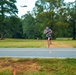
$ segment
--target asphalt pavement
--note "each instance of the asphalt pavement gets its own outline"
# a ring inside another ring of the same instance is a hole
[[[0,57],[11,57],[14,58],[12,57],[17,58],[76,58],[76,48],[0,48]]]

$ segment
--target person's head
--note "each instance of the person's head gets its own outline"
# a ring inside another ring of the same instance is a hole
[[[49,29],[49,27],[46,27],[46,29]]]

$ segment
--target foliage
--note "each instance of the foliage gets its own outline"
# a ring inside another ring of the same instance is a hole
[[[1,9],[0,14],[0,35],[1,33],[0,37],[3,38],[4,36],[6,37],[15,38],[19,38],[34,39],[44,39],[46,38],[43,32],[44,32],[45,27],[47,26],[53,31],[52,35],[53,39],[60,38],[64,38],[68,37],[70,38],[72,37],[75,41],[76,37],[76,15],[75,17],[76,13],[76,2],[69,2],[67,3],[63,1],[65,0],[37,0],[35,4],[35,6],[32,11],[33,12],[27,12],[27,14],[23,15],[21,18],[17,18],[19,17],[13,14],[16,14],[18,11],[16,5],[15,6],[16,0],[3,0],[1,1],[0,2],[0,11]],[[8,14],[7,13],[11,14],[10,16],[12,17],[7,16]]]
[[[23,21],[23,30],[24,38],[30,38],[28,39],[33,38],[34,39],[35,38],[34,34],[35,36],[34,27],[35,24],[33,16],[28,12],[29,13],[25,15],[21,18],[23,18],[22,23]]]
[[[75,4],[71,3],[72,7],[72,8],[70,7],[69,3],[65,3],[64,0],[56,0],[58,1],[54,0],[37,0],[35,4],[35,6],[32,12],[32,13],[30,13],[31,15],[28,15],[31,17],[32,15],[33,20],[32,23],[29,24],[30,20],[31,19],[28,19],[28,16],[26,19],[26,17],[22,20],[26,23],[22,25],[24,26],[28,26],[26,28],[30,27],[29,31],[30,30],[33,29],[33,36],[35,36],[30,38],[38,38],[36,37],[43,39],[45,39],[45,37],[43,33],[44,30],[46,26],[47,26],[52,29],[53,33],[52,34],[53,39],[57,38],[58,37],[73,37],[75,40],[76,35],[74,34],[76,33],[75,30],[76,26],[75,28],[75,24],[74,22],[76,21],[72,22],[74,21],[71,22],[71,19],[68,19],[68,16],[73,17],[72,14],[75,15],[75,10],[72,10],[75,9]],[[73,20],[75,20],[75,19],[76,18],[72,19]],[[29,32],[28,37],[30,34]],[[25,19],[27,20],[25,21],[24,21]],[[28,22],[27,19],[29,20]],[[32,27],[29,26],[31,25]],[[27,32],[26,30],[26,32],[25,35]],[[31,14],[33,13],[33,15]],[[33,22],[33,26],[32,24]],[[33,27],[35,28],[32,28]]]
[[[13,15],[19,12],[18,11],[18,10],[15,4],[16,2],[16,0],[0,0],[0,21],[1,19],[0,27],[0,31],[1,39],[4,39],[5,27],[6,29],[5,25],[6,21],[5,20],[7,15]]]

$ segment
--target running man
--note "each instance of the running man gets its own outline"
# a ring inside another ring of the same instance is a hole
[[[48,47],[49,49],[50,47],[50,45],[52,38],[51,34],[52,32],[51,28],[50,30],[49,27],[46,27],[45,31],[44,29],[44,34],[46,34],[47,41]]]

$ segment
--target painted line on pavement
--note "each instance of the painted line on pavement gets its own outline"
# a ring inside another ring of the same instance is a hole
[[[4,58],[11,58],[9,57],[16,58],[64,58],[62,59],[67,58],[76,58],[76,57],[46,57],[40,56],[42,57],[36,56],[0,56],[1,59],[1,57]]]
[[[45,52],[50,51],[54,51],[58,52],[56,51],[64,52],[71,51],[72,52],[76,52],[76,50],[0,50],[0,52],[7,52],[5,51],[10,52],[28,52],[33,51],[31,52],[35,51],[36,52],[41,51]]]

